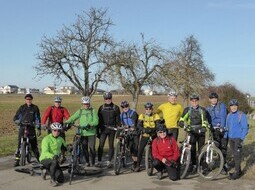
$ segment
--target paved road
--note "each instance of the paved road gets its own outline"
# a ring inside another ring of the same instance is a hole
[[[75,189],[104,190],[108,189],[115,190],[177,190],[188,189],[186,190],[204,189],[208,190],[213,189],[221,190],[225,189],[238,190],[255,190],[255,182],[241,179],[233,181],[228,180],[225,176],[220,176],[220,179],[213,181],[206,181],[197,176],[193,176],[188,179],[172,182],[166,177],[160,181],[156,179],[156,176],[152,176],[150,177],[146,175],[145,170],[138,173],[133,173],[128,169],[121,174],[117,176],[115,176],[112,170],[104,169],[102,173],[96,175],[84,176],[76,176],[71,186],[67,182],[62,185],[58,187],[51,187],[49,177],[47,177],[46,181],[42,180],[38,173],[38,175],[31,176],[28,174],[19,173],[14,171],[12,167],[13,157],[6,157],[4,158],[0,158],[0,189],[9,190],[24,189],[29,190],[44,189],[59,189],[64,190],[68,189],[77,190]],[[65,173],[66,180],[68,180],[68,174],[65,170]]]

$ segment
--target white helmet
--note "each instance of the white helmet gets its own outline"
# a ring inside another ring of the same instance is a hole
[[[54,100],[54,102],[62,102],[62,98],[60,96],[56,96]]]
[[[177,96],[177,95],[176,91],[172,90],[168,93],[168,96]]]
[[[56,122],[55,122],[51,124],[51,130],[62,130],[62,125],[60,123]]]
[[[86,96],[81,98],[81,103],[84,104],[90,104],[90,97]]]

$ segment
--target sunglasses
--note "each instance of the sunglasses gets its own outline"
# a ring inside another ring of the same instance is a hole
[[[111,98],[105,98],[105,100],[111,100]]]
[[[57,132],[61,132],[61,130],[53,130],[51,131]]]
[[[167,132],[165,131],[159,131],[158,133],[162,134]]]
[[[128,108],[130,106],[121,106],[121,108]]]
[[[25,99],[28,100],[33,100],[31,99]]]
[[[91,105],[89,104],[82,104],[85,105]]]
[[[153,110],[151,108],[147,108],[144,110]]]

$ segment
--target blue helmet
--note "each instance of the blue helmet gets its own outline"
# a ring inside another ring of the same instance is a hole
[[[229,106],[235,105],[238,106],[239,104],[238,100],[235,99],[231,99],[229,102]]]

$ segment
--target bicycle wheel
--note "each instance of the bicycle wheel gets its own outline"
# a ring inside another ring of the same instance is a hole
[[[75,141],[73,144],[73,148],[71,158],[70,170],[69,168],[70,172],[69,185],[71,185],[72,179],[74,175],[74,171],[76,170],[78,164],[77,153],[78,143]]]
[[[199,175],[206,179],[214,179],[219,175],[223,168],[224,163],[224,159],[221,151],[220,150],[220,149],[215,146],[211,146],[210,148],[204,147],[201,152],[198,158],[198,171]]]
[[[26,162],[26,142],[24,142],[21,144],[20,157],[20,161],[21,163],[20,162],[21,166],[24,166]]]
[[[118,141],[115,148],[114,157],[114,171],[116,175],[119,175],[122,162],[121,147],[121,143],[122,142]]]
[[[145,150],[145,165],[146,171],[148,176],[151,176],[153,173],[153,168],[154,170],[153,164],[153,160],[151,151],[151,147],[150,145],[146,145]]]
[[[180,179],[182,179],[186,177],[188,169],[189,169],[189,167],[191,159],[191,154],[190,149],[186,148],[183,150],[182,151],[182,147],[180,151],[181,152],[182,156],[181,154],[180,167],[179,165],[180,169],[179,167],[180,175]]]

